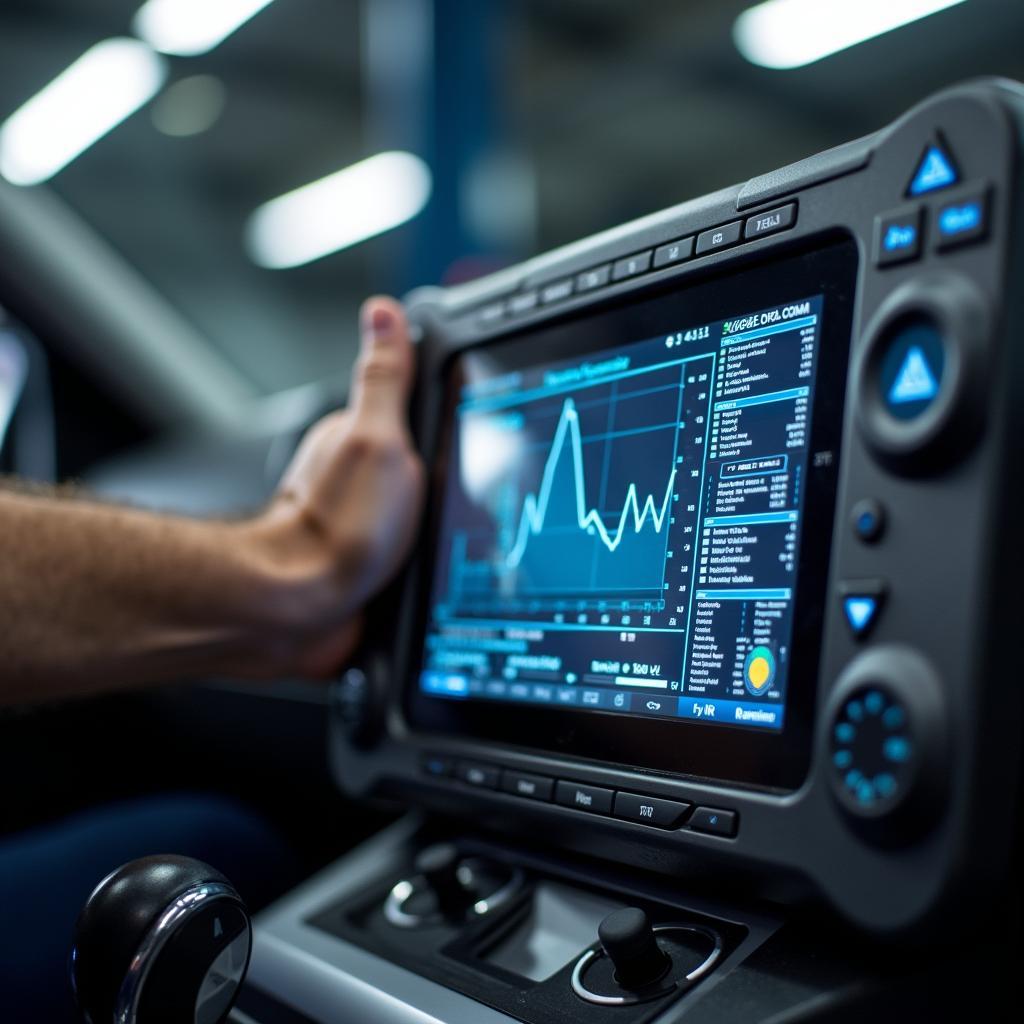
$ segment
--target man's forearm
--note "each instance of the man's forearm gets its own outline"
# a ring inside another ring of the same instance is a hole
[[[322,418],[303,439],[271,505],[253,520],[233,524],[195,521],[80,500],[0,492],[0,703],[142,683],[218,675],[271,677],[289,672],[320,677],[333,672],[350,653],[358,633],[359,610],[397,571],[413,540],[423,493],[424,470],[412,446],[405,418],[415,359],[404,312],[394,300],[376,297],[363,306],[361,351],[354,373],[350,407]]]
[[[290,514],[287,509],[244,523],[200,522],[82,501],[0,492],[0,701],[31,700],[60,693],[98,690],[137,682],[162,681],[216,673],[239,675],[266,674],[294,662],[294,646],[303,641],[303,616],[320,617],[331,595],[315,536],[296,551],[298,531],[278,529]]]

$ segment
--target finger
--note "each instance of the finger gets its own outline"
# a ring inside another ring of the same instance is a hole
[[[357,416],[375,419],[391,419],[395,424],[405,424],[407,412],[406,408],[414,370],[414,355],[407,318],[402,307],[396,300],[386,297],[374,297],[364,303],[361,314],[361,348],[353,379],[351,405]]]

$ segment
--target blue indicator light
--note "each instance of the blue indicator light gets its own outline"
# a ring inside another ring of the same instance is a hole
[[[887,708],[882,717],[883,723],[887,729],[893,730],[897,730],[903,727],[906,720],[904,709],[896,704]]]
[[[883,799],[892,796],[895,792],[897,788],[897,780],[891,773],[882,773],[875,776],[873,780],[873,784],[876,791]]]
[[[853,769],[848,772],[844,778],[844,782],[849,789],[854,790],[863,779],[862,773],[855,769]]]
[[[861,803],[866,804],[873,802],[876,795],[875,789],[872,783],[867,780],[863,780],[856,786],[856,794],[857,798]]]
[[[958,181],[958,176],[949,157],[936,145],[930,145],[919,164],[909,189],[910,195],[917,196],[953,185]]]
[[[862,722],[864,715],[864,710],[862,704],[857,701],[851,701],[846,707],[846,717],[855,722]]]
[[[885,704],[885,700],[881,693],[877,691],[870,691],[865,698],[865,707],[869,714],[876,716],[881,712]]]
[[[945,207],[940,213],[938,220],[939,229],[941,234],[946,237],[952,237],[975,230],[981,226],[983,218],[983,213],[981,203],[977,201]]]
[[[901,736],[894,736],[886,739],[883,745],[883,753],[885,758],[889,761],[895,763],[904,763],[909,760],[911,753],[911,747],[909,741],[905,738]]]
[[[836,725],[834,732],[835,738],[838,743],[844,744],[853,742],[856,736],[856,729],[854,725],[848,722],[843,722]]]
[[[917,239],[917,228],[914,223],[898,225],[894,224],[889,226],[883,239],[882,245],[884,250],[888,252],[896,252],[906,250],[914,247]]]
[[[922,348],[916,345],[909,348],[899,371],[888,393],[888,401],[891,406],[914,402],[927,402],[933,400],[939,392],[939,382],[932,370]]]
[[[857,523],[857,527],[858,533],[864,536],[868,535],[874,532],[877,520],[873,512],[865,511],[858,516]]]
[[[843,604],[845,614],[851,628],[856,635],[864,633],[872,623],[877,609],[878,603],[877,598],[867,595],[846,596]],[[850,718],[854,715],[848,713]]]
[[[833,756],[833,761],[837,769],[844,770],[849,769],[853,762],[853,755],[851,751],[846,749],[842,749],[835,752]]]

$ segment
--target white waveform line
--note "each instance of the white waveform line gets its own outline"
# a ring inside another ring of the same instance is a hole
[[[542,477],[541,485],[536,495],[530,493],[526,495],[515,542],[505,559],[509,569],[518,567],[524,556],[531,537],[541,532],[545,521],[557,466],[568,434],[571,443],[576,499],[577,522],[582,531],[596,533],[610,552],[614,552],[622,542],[631,510],[635,534],[639,532],[649,516],[657,533],[661,531],[668,512],[676,471],[675,467],[671,472],[660,509],[656,508],[653,494],[649,494],[641,509],[635,483],[630,483],[616,530],[610,535],[597,509],[586,509],[582,445],[578,413],[572,400],[568,398],[564,402],[562,411]]]

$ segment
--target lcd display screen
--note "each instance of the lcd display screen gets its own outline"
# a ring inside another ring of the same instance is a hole
[[[429,590],[415,685],[422,702],[490,708],[492,723],[503,713],[565,716],[684,723],[708,733],[718,728],[781,735],[792,712],[794,666],[817,658],[820,635],[799,635],[809,620],[807,599],[820,606],[834,503],[834,471],[849,332],[849,279],[826,281],[822,257],[792,261],[804,274],[769,268],[740,275],[729,288],[717,281],[520,340],[470,350],[459,356],[449,383],[443,482],[436,497]]]

